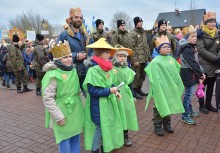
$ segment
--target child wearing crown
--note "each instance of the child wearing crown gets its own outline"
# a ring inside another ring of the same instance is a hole
[[[114,50],[112,46],[107,43],[105,38],[100,38],[99,40],[92,44],[86,47],[94,49],[94,54],[90,62],[90,66],[91,66],[88,70],[85,80],[83,84],[83,88],[88,92],[86,100],[85,109],[85,126],[84,130],[85,150],[92,150],[92,153],[99,153],[99,148],[101,143],[101,152],[109,152],[115,148],[119,148],[124,145],[123,132],[123,127],[118,106],[118,102],[117,97],[120,98],[120,95],[117,87],[113,87],[116,83],[117,79],[115,74],[116,72],[113,68],[113,66],[110,60],[110,53]]]
[[[204,72],[199,63],[198,58],[198,53],[196,49],[197,34],[196,30],[192,25],[184,28],[183,31],[184,38],[179,41],[180,47],[179,53],[180,51],[181,67],[180,74],[184,85],[185,87],[185,92],[183,100],[183,104],[185,111],[182,115],[182,117],[181,121],[187,124],[193,125],[197,123],[190,117],[200,116],[198,112],[194,112],[191,103],[192,96],[194,91],[194,85],[198,83],[199,79],[204,80],[205,78]]]
[[[153,117],[153,121],[155,133],[159,136],[163,136],[164,134],[163,127],[166,132],[171,133],[175,132],[171,125],[171,114],[182,113],[184,112],[184,110],[181,99],[184,87],[181,79],[179,74],[180,66],[174,58],[169,55],[171,49],[169,41],[167,37],[163,35],[159,38],[158,36],[155,41],[157,49],[161,56],[156,56],[145,69],[149,79],[150,83],[150,92],[147,101],[145,110],[147,109],[150,99],[153,98],[154,100]]]
[[[43,71],[47,71],[42,81],[43,97],[43,102],[45,106],[46,110],[46,128],[48,128],[50,123],[50,119],[52,119],[52,124],[54,131],[56,142],[59,146],[59,153],[80,153],[80,134],[83,130],[84,122],[84,113],[82,103],[80,97],[80,88],[78,76],[75,68],[72,62],[72,56],[70,48],[68,42],[65,41],[64,43],[59,42],[58,44],[52,44],[50,49],[52,53],[54,61],[48,63],[43,67]]]
[[[118,50],[113,51],[111,55],[113,58],[112,63],[113,61],[114,69],[116,70],[116,74],[117,80],[115,84],[117,87],[120,83],[124,82],[124,86],[120,87],[121,100],[119,103],[119,107],[124,128],[124,145],[127,146],[133,145],[129,139],[128,134],[128,129],[131,130],[137,131],[138,129],[138,123],[137,119],[136,110],[134,102],[134,99],[131,90],[129,86],[132,82],[136,73],[133,70],[128,67],[127,61],[127,57],[132,54],[134,53],[131,49],[122,47],[121,45],[117,45],[114,47]]]

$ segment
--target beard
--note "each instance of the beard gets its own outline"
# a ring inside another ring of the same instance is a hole
[[[73,22],[72,24],[74,28],[80,28],[82,26],[82,22],[80,21],[75,21],[77,22]]]

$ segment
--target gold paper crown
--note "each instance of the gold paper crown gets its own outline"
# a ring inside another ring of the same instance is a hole
[[[154,39],[154,42],[157,49],[161,44],[166,43],[170,43],[168,37],[164,35],[160,36],[162,37],[157,37],[155,41]]]
[[[74,16],[79,15],[77,16],[82,16],[82,13],[80,8],[78,7],[76,8],[70,8],[69,15],[70,16],[66,19],[66,23],[69,24],[70,23],[72,19],[70,19]]]
[[[181,29],[177,28],[174,30],[174,33],[175,35],[179,33],[180,31],[181,33]]]
[[[50,48],[50,52],[52,52],[53,57],[55,60],[60,59],[63,57],[67,56],[71,54],[71,50],[69,46],[69,43],[66,41],[65,40],[63,44],[61,41],[57,44],[55,44],[55,42],[51,44]]]
[[[193,26],[193,25],[188,26],[190,27],[184,27],[182,31],[183,36],[185,36],[190,33],[196,32],[196,30]]]
[[[216,12],[207,12],[204,16],[204,22],[211,19],[216,19]]]

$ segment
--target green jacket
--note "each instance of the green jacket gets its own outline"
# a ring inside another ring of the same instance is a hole
[[[96,29],[98,30],[90,35],[92,36],[90,36],[93,40],[95,42],[101,38],[105,38],[105,34],[103,30],[102,31],[98,29]]]
[[[8,47],[9,52],[9,56],[11,60],[12,61],[14,62],[11,63],[12,69],[14,72],[24,70],[25,68],[24,63],[24,59],[22,55],[22,53],[20,49],[16,48],[14,44],[10,44]]]
[[[131,46],[134,53],[130,57],[130,62],[133,63],[137,62],[141,63],[145,63],[150,60],[150,52],[149,47],[147,43],[147,40],[146,33],[143,28],[139,29],[138,28],[134,28],[134,30],[133,30],[129,33],[129,37],[131,41]]]
[[[33,64],[36,71],[42,71],[42,69],[43,65],[47,63],[49,61],[48,54],[46,50],[43,46],[43,44],[42,46],[38,40],[35,40],[35,45],[37,46],[35,46],[33,51],[34,59]]]
[[[215,36],[213,39],[210,35],[203,31],[198,31],[197,48],[199,55],[199,61],[204,70],[208,77],[215,77],[215,71],[220,68],[220,65],[217,65],[217,63],[215,61],[220,54],[220,37],[218,33],[217,32]]]
[[[158,32],[153,38],[151,42],[150,49],[151,56],[152,54],[155,47],[156,47],[154,41],[155,41],[157,37],[161,37],[161,35],[163,35],[167,36],[171,45],[171,50],[170,55],[173,56],[175,55],[175,52],[177,47],[176,46],[176,42],[175,37],[171,34],[167,33],[166,31],[162,32],[159,32],[158,30]]]
[[[124,31],[124,32],[118,29],[112,36],[110,43],[113,47],[117,45],[118,44],[119,44],[124,47],[127,48],[131,48],[131,42],[130,44],[131,40],[130,39],[127,31]]]

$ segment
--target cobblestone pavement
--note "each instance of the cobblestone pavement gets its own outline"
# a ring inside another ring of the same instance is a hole
[[[166,133],[164,137],[159,137],[154,134],[153,130],[153,126],[151,121],[152,117],[152,102],[150,105],[149,109],[144,113],[145,99],[144,100],[135,102],[138,116],[140,130],[137,132],[130,132],[130,138],[133,143],[132,147],[123,147],[112,152],[119,153],[220,153],[220,117],[219,113],[210,113],[207,115],[203,114],[199,117],[195,118],[197,125],[192,126],[184,124],[180,120],[182,115],[172,115],[172,125],[176,131],[172,134],[168,134]],[[29,93],[17,94],[15,89],[12,84],[13,89],[10,90],[0,85],[0,153],[54,153],[58,152],[58,148],[54,141],[53,130],[44,128],[44,108],[41,97],[35,95],[35,90]],[[194,97],[192,102],[195,110],[198,110],[198,106],[197,99]],[[86,153],[91,152],[83,150],[83,139],[82,137],[81,150],[82,153]],[[34,83],[29,86],[34,90]]]

